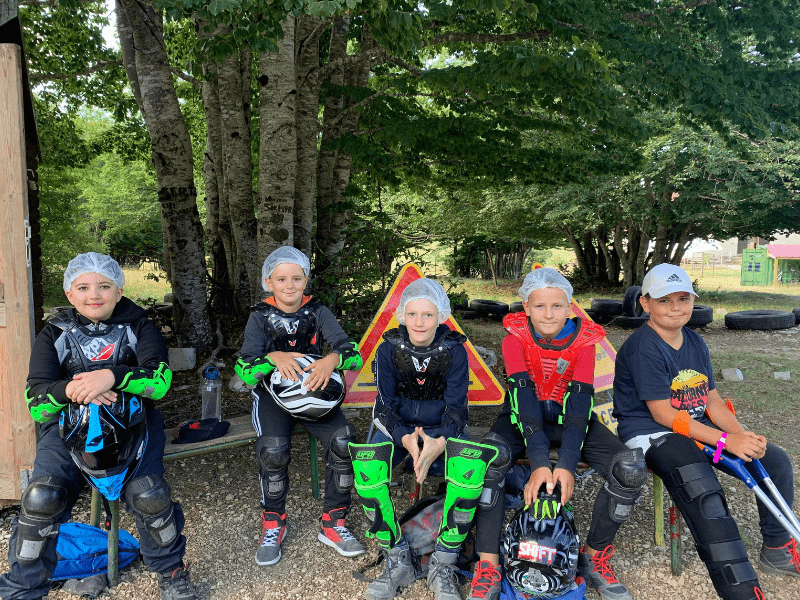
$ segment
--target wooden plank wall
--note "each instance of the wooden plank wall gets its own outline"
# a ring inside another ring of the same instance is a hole
[[[0,505],[5,500],[19,500],[21,496],[21,471],[32,468],[35,455],[35,428],[24,401],[24,393],[34,329],[29,237],[27,185],[22,77],[22,49],[16,44],[0,44]]]

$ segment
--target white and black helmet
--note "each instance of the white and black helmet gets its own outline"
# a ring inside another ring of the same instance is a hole
[[[305,385],[307,380],[311,376],[311,371],[298,374],[299,381],[294,381],[283,378],[276,368],[269,379],[264,381],[265,387],[277,404],[287,412],[296,418],[309,421],[314,421],[322,419],[342,403],[345,397],[345,389],[343,377],[338,371],[334,371],[325,387],[314,391],[309,391]],[[310,354],[294,359],[299,365],[302,370],[322,357]]]

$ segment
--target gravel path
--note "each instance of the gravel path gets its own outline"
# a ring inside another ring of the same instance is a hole
[[[253,446],[167,463],[167,478],[186,515],[187,559],[191,565],[191,574],[201,598],[218,600],[305,599],[346,600],[362,597],[366,584],[351,577],[352,570],[366,565],[378,553],[374,541],[367,542],[368,554],[355,559],[342,557],[316,540],[322,503],[311,498],[307,437],[295,434],[292,453],[291,488],[287,504],[289,524],[281,562],[268,568],[255,565],[254,556],[261,531],[257,469]],[[614,563],[618,577],[627,585],[636,600],[704,600],[716,597],[706,572],[693,547],[693,542],[684,525],[683,550],[684,573],[678,577],[671,576],[669,548],[653,546],[653,482],[649,482],[640,504],[617,536]],[[739,481],[719,475],[752,560],[756,565],[761,541],[757,525],[757,512],[753,494]],[[158,600],[159,594],[155,578],[139,562],[121,574],[121,584],[100,597],[131,600]],[[579,481],[575,503],[580,532],[586,533],[593,500],[602,481],[595,475]],[[768,600],[800,600],[800,579],[763,575],[759,576]],[[0,572],[6,571],[12,509],[0,513]],[[433,599],[432,595],[421,580],[402,591],[402,599]],[[412,479],[406,474],[401,485],[393,490],[398,511],[405,510]],[[361,540],[367,524],[362,510],[356,507],[348,518],[350,528]],[[478,408],[470,416],[475,425],[489,425],[498,409]],[[89,512],[88,494],[83,495],[74,512],[74,520],[88,522]],[[362,439],[368,427],[368,411],[362,410],[354,422]],[[136,532],[131,517],[123,513],[122,528]],[[63,600],[75,597],[56,590],[48,598]],[[800,466],[800,456],[792,455],[796,480]],[[613,332],[613,342],[617,347],[625,333]],[[776,339],[778,353],[788,344]],[[586,598],[597,600],[597,595],[591,590]],[[427,484],[424,492],[433,492]]]

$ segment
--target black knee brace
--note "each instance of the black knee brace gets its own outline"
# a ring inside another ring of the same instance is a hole
[[[16,559],[22,563],[31,563],[36,561],[41,557],[48,542],[57,538],[59,529],[58,519],[67,507],[68,492],[63,480],[53,477],[37,478],[30,482],[21,499],[21,511],[18,519],[17,528]]]
[[[505,481],[506,474],[511,465],[511,448],[507,441],[500,435],[495,432],[491,431],[482,437],[481,443],[495,447],[498,451],[497,456],[486,471],[483,489],[479,501],[479,508],[483,510],[488,510],[495,506],[500,494],[504,493]]]
[[[166,547],[173,543],[178,534],[174,513],[174,507],[171,497],[171,488],[161,475],[149,475],[132,479],[126,486],[124,491],[126,504],[142,522],[146,530],[159,547]]]
[[[259,463],[260,478],[263,500],[277,500],[282,502],[288,494],[288,467],[291,456],[290,439],[262,436],[256,442],[256,453]]]
[[[353,476],[354,474],[352,462],[349,452],[349,442],[356,442],[356,433],[354,427],[349,424],[345,427],[341,428],[335,432],[331,438],[326,455],[326,464],[334,472],[334,481],[338,492],[343,493],[347,493],[353,485]]]
[[[633,506],[640,496],[642,484],[646,481],[647,471],[643,453],[639,447],[617,453],[612,458],[608,474],[603,491],[608,494],[609,518],[616,523],[623,523],[629,516]]]
[[[663,480],[690,529],[695,540],[698,554],[707,566],[713,585],[721,598],[744,599],[756,598],[753,591],[758,585],[757,574],[750,563],[736,524],[730,513],[723,491],[712,468],[700,451],[689,447],[688,451],[698,453],[697,457],[691,456],[691,464],[681,464],[687,461],[687,448],[685,438],[675,435],[667,435],[657,441],[648,453],[657,452],[658,465],[664,472]]]

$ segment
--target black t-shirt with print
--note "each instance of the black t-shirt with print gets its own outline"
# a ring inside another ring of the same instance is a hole
[[[624,443],[636,436],[671,430],[656,423],[646,405],[647,401],[669,399],[676,410],[686,410],[692,418],[706,424],[712,424],[705,413],[709,391],[716,387],[707,345],[699,335],[687,328],[683,327],[683,344],[677,351],[661,339],[652,327],[645,324],[629,337],[618,352],[615,367],[613,415],[618,419],[618,434]]]

